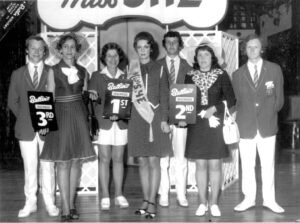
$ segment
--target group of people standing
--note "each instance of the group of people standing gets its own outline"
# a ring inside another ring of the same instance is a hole
[[[110,164],[112,159],[112,170],[115,187],[113,203],[121,208],[127,208],[129,203],[122,192],[124,172],[124,151],[127,144],[129,156],[136,157],[139,163],[139,173],[143,196],[140,207],[135,213],[150,219],[156,218],[157,202],[157,194],[160,193],[158,204],[166,208],[169,204],[169,171],[170,157],[174,156],[176,191],[178,204],[183,207],[189,207],[186,191],[187,171],[187,160],[194,160],[196,164],[196,179],[200,204],[195,213],[198,216],[203,216],[209,210],[214,217],[222,216],[218,203],[222,180],[222,159],[229,156],[229,150],[224,141],[222,131],[225,101],[235,117],[240,130],[241,138],[239,146],[242,166],[242,191],[245,196],[244,201],[233,209],[237,211],[244,211],[255,205],[256,192],[255,167],[256,150],[261,161],[264,206],[277,213],[281,213],[285,210],[276,203],[274,184],[274,160],[277,125],[277,113],[283,105],[283,79],[280,67],[261,58],[262,42],[258,36],[252,35],[245,41],[248,62],[234,73],[231,80],[228,74],[220,67],[213,49],[207,44],[199,45],[196,50],[192,68],[179,54],[184,44],[178,31],[169,31],[164,36],[162,43],[167,55],[158,61],[153,60],[155,41],[149,32],[140,32],[134,37],[133,45],[138,59],[132,61],[126,70],[120,70],[119,65],[126,56],[119,45],[115,43],[108,43],[103,46],[100,59],[105,67],[100,71],[94,72],[90,79],[87,70],[76,63],[76,55],[81,47],[75,34],[69,33],[61,36],[56,48],[61,55],[61,61],[52,68],[43,63],[48,53],[47,45],[41,37],[36,36],[28,38],[26,42],[26,51],[28,55],[28,64],[13,72],[9,90],[8,105],[17,118],[15,129],[15,134],[19,141],[22,157],[24,162],[26,202],[24,208],[20,210],[19,217],[26,217],[37,210],[36,195],[38,186],[37,167],[40,158],[42,175],[41,183],[46,208],[50,216],[59,216],[59,211],[54,201],[55,185],[54,162],[57,169],[57,179],[62,203],[61,208],[61,221],[69,221],[80,219],[75,205],[76,189],[80,176],[80,165],[82,161],[96,156],[90,139],[87,121],[87,111],[81,94],[88,90],[90,99],[94,100],[96,116],[100,126],[98,139],[99,175],[102,194],[100,205],[101,210],[109,210],[111,205],[109,194]],[[195,84],[197,88],[196,124],[191,124],[181,121],[177,124],[169,124],[169,86],[176,84]],[[114,114],[107,119],[102,117],[107,83],[112,79],[129,79],[133,81],[132,111],[130,120],[122,120]],[[36,133],[31,124],[26,94],[29,90],[53,92],[58,126],[58,131],[49,131],[45,128]],[[38,86],[33,83],[38,72]],[[211,193],[208,192],[208,184],[211,188]]]

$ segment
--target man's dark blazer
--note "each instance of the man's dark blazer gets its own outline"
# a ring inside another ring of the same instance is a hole
[[[187,62],[187,61],[181,58],[180,57],[180,62],[179,69],[176,81],[177,84],[184,84],[185,76],[188,72],[192,70],[192,69],[188,63]],[[170,75],[166,60],[166,57],[162,58],[163,59],[158,60],[158,63],[162,65],[164,67],[166,74],[167,72],[169,82],[169,86],[171,86],[172,83],[170,83]]]
[[[282,71],[279,65],[265,60],[263,60],[261,72],[259,78],[257,87],[254,86],[247,64],[245,64],[232,74],[232,83],[237,101],[236,106],[237,116],[236,120],[240,131],[241,138],[251,139],[254,138],[258,129],[262,137],[267,137],[275,135],[278,129],[277,119],[278,117],[278,112],[282,107],[284,102],[283,79]]]
[[[35,89],[30,76],[28,66],[26,65],[19,68],[12,73],[10,83],[8,95],[8,106],[16,117],[15,130],[15,137],[20,140],[27,141],[32,141],[36,134],[32,126],[27,95],[27,91],[46,91],[47,82],[48,78],[48,74],[50,67],[44,64],[44,66],[37,89]],[[41,137],[42,139],[45,137]]]

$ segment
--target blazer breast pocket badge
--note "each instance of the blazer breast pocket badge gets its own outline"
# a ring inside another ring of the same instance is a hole
[[[274,88],[274,84],[273,81],[269,81],[265,83],[266,89],[266,94],[269,96],[273,95]]]

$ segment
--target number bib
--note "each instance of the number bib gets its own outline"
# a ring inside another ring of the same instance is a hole
[[[188,124],[194,124],[196,121],[196,86],[193,84],[173,84],[170,88],[170,101],[169,99],[170,107],[170,115],[169,120],[170,118],[170,123],[175,124],[176,124],[180,121],[184,121]]]
[[[33,127],[35,131],[39,131],[41,129],[47,128],[50,130],[48,131],[53,131],[57,130],[57,123],[55,113],[53,95],[51,92],[28,91],[28,98],[30,113],[32,124]]]
[[[105,95],[104,105],[103,116],[104,118],[108,118],[113,115],[117,115],[119,119],[130,119],[131,114],[132,100],[132,81],[123,79],[110,79],[107,83],[107,85]]]

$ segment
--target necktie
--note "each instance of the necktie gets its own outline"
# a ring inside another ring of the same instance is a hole
[[[170,72],[170,78],[171,84],[175,83],[175,70],[174,59],[171,59]]]
[[[254,73],[253,80],[255,87],[257,87],[258,81],[258,76],[257,65],[254,66],[255,72]]]
[[[34,69],[33,80],[33,84],[35,88],[37,88],[39,83],[38,78],[38,73],[37,68],[39,67],[35,66],[34,67],[35,71]]]

